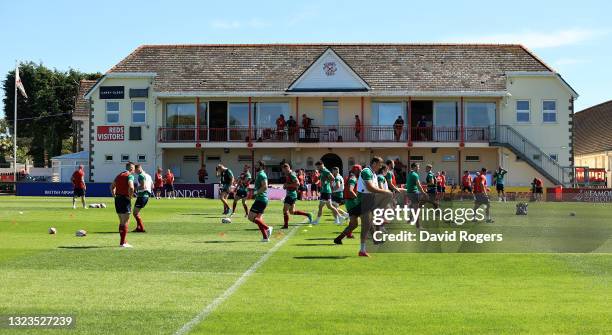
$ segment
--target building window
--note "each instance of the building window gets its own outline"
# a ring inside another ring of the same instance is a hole
[[[558,154],[554,153],[550,153],[552,154],[549,154],[549,157],[555,161],[558,161]]]
[[[165,119],[166,127],[174,128],[178,128],[195,127],[196,123],[196,107],[195,103],[167,103],[166,106],[166,117]]]
[[[199,161],[199,157],[196,155],[184,155],[183,157],[183,161],[186,162],[197,162]]]
[[[209,161],[220,161],[220,156],[206,156],[206,160]]]
[[[121,154],[121,162],[128,162],[130,161],[129,154]]]
[[[519,122],[530,122],[530,101],[528,100],[519,100],[517,101],[516,102],[516,121]]]
[[[137,157],[137,161],[140,162],[146,162],[146,155],[144,154],[138,154]]]
[[[119,123],[119,102],[107,101],[106,104],[106,123],[111,124]]]
[[[543,102],[543,106],[542,110],[543,114],[543,122],[548,123],[546,122],[553,123],[557,122],[556,100],[544,100]]]
[[[306,161],[306,165],[309,169],[310,168],[314,165],[313,158],[311,157],[307,157]]]
[[[240,162],[251,162],[252,158],[252,156],[250,155],[238,155],[237,159],[239,163]]]
[[[132,104],[132,123],[136,124],[145,123],[146,121],[146,102],[144,101],[133,101]]]
[[[142,128],[139,126],[135,126],[137,127],[130,127],[129,130],[129,140],[142,140]]]
[[[533,160],[536,161],[540,161],[541,159],[541,155],[539,154],[533,154],[532,157]]]
[[[424,159],[425,158],[421,155],[417,155],[413,156],[410,156],[410,161],[413,162],[422,162]]]
[[[111,154],[106,154],[105,157],[105,162],[108,163],[112,163],[113,161],[113,155]]]
[[[323,125],[333,127],[337,127],[339,122],[338,112],[339,110],[338,101],[323,101]]]
[[[466,155],[465,157],[465,161],[468,162],[479,162],[480,160],[480,156],[476,155]]]
[[[255,114],[256,125],[261,128],[263,127],[270,128],[276,128],[276,121],[280,115],[283,115],[286,122],[289,118],[289,104],[285,102],[259,102],[261,103],[256,103]],[[248,105],[247,107],[246,113],[247,119],[246,127],[248,125]]]

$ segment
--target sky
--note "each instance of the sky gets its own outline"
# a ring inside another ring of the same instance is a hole
[[[324,43],[328,42],[457,43],[519,43],[526,46],[563,76],[580,95],[576,103],[576,111],[612,99],[612,21],[609,16],[612,11],[612,2],[608,1],[498,1],[316,1],[170,1],[108,0],[91,2],[58,0],[48,1],[0,1],[0,74],[2,78],[13,69],[16,61],[32,61],[61,70],[72,68],[87,72],[105,72],[141,44],[244,43]]]

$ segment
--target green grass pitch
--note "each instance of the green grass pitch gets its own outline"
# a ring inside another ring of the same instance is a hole
[[[294,216],[290,224],[298,230],[277,250],[230,296],[191,330],[190,334],[438,334],[612,334],[612,244],[609,240],[612,224],[612,204],[538,203],[530,205],[528,218],[514,216],[514,203],[501,204],[493,202],[494,225],[508,232],[521,225],[529,225],[529,230],[518,230],[527,238],[535,238],[528,232],[543,236],[571,226],[570,235],[580,235],[581,231],[590,231],[601,237],[597,248],[586,253],[521,252],[512,244],[513,252],[401,252],[374,252],[370,258],[357,258],[358,240],[346,240],[343,246],[333,246],[332,239],[342,229],[333,224],[328,213],[320,226],[298,225],[303,218]],[[91,202],[105,202],[109,207],[105,209],[72,210],[69,198],[20,198],[5,196],[0,198],[0,314],[72,314],[77,317],[74,329],[0,329],[1,334],[173,334],[222,294],[287,233],[278,229],[282,223],[281,202],[271,201],[264,218],[276,228],[271,243],[261,243],[259,231],[243,217],[241,205],[231,224],[220,224],[221,208],[219,201],[198,199],[152,200],[142,213],[148,233],[127,235],[133,249],[118,249],[117,219],[110,199],[87,199]],[[316,202],[298,202],[297,207],[314,211]],[[85,229],[89,235],[79,239],[74,234],[77,229]],[[57,235],[47,234],[48,227],[57,227]]]

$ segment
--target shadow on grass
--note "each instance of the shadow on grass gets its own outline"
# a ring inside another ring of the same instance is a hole
[[[58,246],[58,248],[63,249],[90,249],[107,248],[113,248],[110,246]]]
[[[323,259],[334,260],[339,260],[348,258],[348,256],[295,256],[294,259],[315,260]]]
[[[311,244],[305,243],[301,243],[303,244],[295,244],[295,246],[302,246],[306,247],[317,246],[335,246],[335,244],[331,243],[309,243]]]
[[[304,240],[315,241],[332,241],[335,239],[331,238],[308,238]]]
[[[209,243],[213,244],[226,243],[252,243],[252,241],[240,241],[230,240],[226,241],[220,240],[212,240],[208,241],[194,241],[191,243]]]
[[[91,234],[117,234],[120,232],[116,231],[106,231],[102,232],[91,232]]]

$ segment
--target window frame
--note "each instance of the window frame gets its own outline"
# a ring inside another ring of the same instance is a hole
[[[105,124],[111,124],[116,125],[114,124],[119,124],[121,120],[120,117],[120,112],[121,108],[120,101],[112,100],[108,100],[110,101],[105,101]],[[117,109],[118,110],[109,112],[109,110],[108,105],[112,103],[116,103],[117,105]],[[117,116],[117,121],[115,122],[110,122],[108,118],[109,114],[116,114]]]
[[[542,114],[542,123],[547,124],[554,124],[558,123],[558,107],[557,100],[555,99],[543,99],[541,104]],[[554,102],[555,106],[554,112],[549,111],[547,112],[544,108],[544,104],[547,102]],[[554,121],[546,121],[545,118],[545,114],[553,114],[554,116]]]
[[[147,104],[146,100],[142,100],[138,99],[139,100],[131,100],[131,124],[136,125],[142,125],[146,124],[147,120]],[[134,110],[134,104],[137,103],[143,103],[144,105],[144,111],[135,113]],[[138,122],[134,121],[134,114],[144,114],[144,120],[140,122]]]
[[[104,157],[104,163],[113,163],[114,161],[114,155],[112,154],[105,154]],[[111,157],[110,158],[110,159],[107,158]]]
[[[130,162],[130,155],[128,154],[122,153],[120,156],[120,161],[121,163],[125,163]],[[124,159],[124,157],[127,157],[127,159]]]
[[[147,162],[146,154],[137,154],[137,162]],[[143,157],[142,159],[140,158]]]
[[[529,99],[516,99],[515,102],[515,123],[523,124],[527,124],[532,122],[531,114],[532,108],[531,100]],[[527,102],[528,104],[528,109],[526,110],[519,110],[518,107],[518,103],[520,102]],[[519,120],[519,114],[524,114],[526,113],[528,117],[528,121]]]
[[[479,155],[465,155],[464,158],[464,162],[480,162],[481,160],[481,156]],[[477,159],[468,159],[468,157],[477,157]]]

